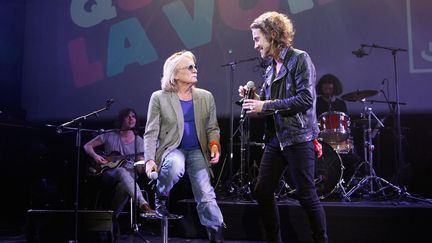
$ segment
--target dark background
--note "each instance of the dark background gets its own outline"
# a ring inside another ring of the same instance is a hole
[[[234,80],[230,80],[230,68],[222,68],[222,64],[257,57],[248,27],[251,21],[264,11],[273,10],[284,12],[292,18],[296,28],[295,47],[308,51],[315,63],[318,77],[330,71],[343,81],[344,94],[360,89],[384,90],[391,101],[395,101],[398,87],[400,101],[407,103],[401,107],[403,162],[399,164],[395,162],[394,116],[390,113],[387,105],[375,102],[371,106],[379,118],[389,117],[385,120],[386,126],[375,139],[375,165],[377,174],[393,182],[396,174],[400,180],[396,182],[407,188],[409,192],[425,197],[432,197],[431,183],[432,167],[431,137],[432,111],[430,92],[432,85],[432,61],[428,58],[431,53],[432,34],[430,28],[432,2],[424,0],[348,1],[337,0],[283,1],[274,0],[156,1],[146,0],[111,1],[116,14],[91,26],[82,27],[83,19],[93,19],[83,13],[77,21],[72,18],[72,5],[78,1],[24,0],[0,0],[0,153],[2,196],[0,207],[4,211],[0,225],[1,230],[22,230],[27,208],[73,208],[76,170],[76,134],[72,132],[59,133],[45,124],[60,124],[103,107],[106,99],[113,98],[115,102],[111,109],[83,122],[83,127],[91,129],[107,129],[115,127],[112,120],[120,108],[127,106],[137,109],[144,127],[148,101],[152,92],[159,89],[163,62],[174,51],[190,49],[197,55],[199,70],[199,86],[212,92],[216,100],[223,147],[221,163],[215,167],[216,175],[222,174],[222,183],[228,181],[227,175],[239,170],[239,137],[235,137],[233,164],[224,163],[228,149],[231,107],[235,113],[234,130],[237,126],[240,108],[232,103],[238,99],[236,92],[238,86],[251,80],[260,85],[261,70],[258,60],[235,65]],[[370,55],[357,59],[351,52],[358,49],[361,44],[375,44],[387,47],[404,48],[407,52],[398,52],[396,67],[398,77],[396,86],[392,52],[384,49],[364,49]],[[250,128],[252,141],[261,142],[262,120],[252,119]],[[348,114],[353,121],[359,117],[364,105],[358,102],[348,102]],[[356,148],[362,157],[362,131],[353,127],[352,132],[356,141]],[[249,167],[259,161],[261,148],[252,146]],[[83,131],[81,142],[85,143],[97,134]],[[147,47],[133,41],[143,37],[142,32],[147,38]],[[82,153],[80,165],[83,169],[90,158]],[[84,8],[89,12],[95,1],[88,1]],[[385,100],[382,94],[370,98],[376,100]],[[77,43],[85,45],[84,49],[73,49]],[[82,198],[87,199],[86,190],[82,188]],[[116,46],[114,40],[120,40],[124,45]]]

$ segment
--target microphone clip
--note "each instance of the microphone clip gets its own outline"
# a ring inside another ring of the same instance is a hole
[[[105,104],[106,110],[109,110],[111,106],[114,102],[114,99],[112,98],[105,101],[107,102]]]
[[[363,44],[361,44],[359,49],[355,51],[352,51],[352,54],[356,56],[357,58],[361,58],[365,56],[368,56],[369,54],[370,53],[366,53],[364,49],[364,47],[367,47],[367,45]]]

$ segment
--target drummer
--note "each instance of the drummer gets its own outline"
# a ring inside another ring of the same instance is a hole
[[[345,103],[341,98],[335,97],[342,93],[342,86],[340,80],[334,75],[329,73],[322,76],[319,80],[316,86],[316,91],[318,95],[316,105],[316,114],[318,118],[322,113],[327,112],[336,112],[334,111],[340,112],[347,113],[347,108]]]

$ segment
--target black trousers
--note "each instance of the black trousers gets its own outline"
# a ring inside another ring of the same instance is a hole
[[[314,145],[312,141],[284,147],[282,151],[276,137],[267,142],[261,162],[255,191],[265,232],[267,242],[281,242],[280,223],[279,214],[274,195],[279,183],[282,174],[288,165],[290,175],[296,189],[296,195],[302,207],[308,216],[313,234],[312,236],[315,242],[327,242],[326,223],[325,213],[321,203],[317,195],[314,182],[314,174],[316,157]]]

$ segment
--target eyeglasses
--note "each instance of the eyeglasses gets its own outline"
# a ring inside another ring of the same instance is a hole
[[[195,65],[191,65],[193,64],[190,65],[179,69],[188,69],[189,71],[193,71],[193,69],[197,70],[197,66]]]

